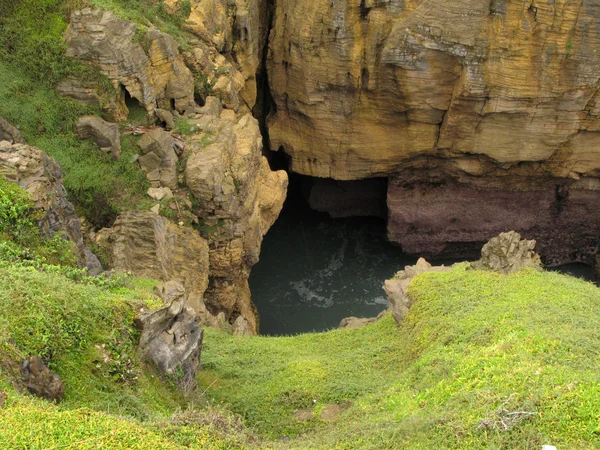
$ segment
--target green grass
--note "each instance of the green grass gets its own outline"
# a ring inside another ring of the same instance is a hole
[[[21,71],[0,60],[0,115],[21,129],[23,136],[29,144],[40,148],[59,161],[65,173],[64,184],[70,199],[94,225],[108,225],[121,210],[135,209],[139,199],[143,198],[149,185],[145,176],[137,164],[132,163],[133,155],[138,152],[135,139],[123,135],[121,161],[113,161],[109,155],[103,153],[90,141],[79,141],[73,133],[73,124],[78,117],[85,114],[98,113],[96,109],[84,106],[72,100],[61,97],[45,84],[36,82]]]
[[[291,337],[234,337],[208,330],[200,379],[214,400],[226,403],[263,437],[276,440],[286,435],[295,439],[277,446],[296,448],[538,448],[549,443],[562,448],[587,448],[600,446],[600,379],[599,364],[600,291],[593,284],[555,273],[523,272],[509,276],[479,271],[466,271],[464,265],[448,273],[428,274],[416,278],[409,289],[415,303],[402,327],[397,328],[389,315],[374,325],[358,330],[342,330]],[[302,423],[293,418],[296,409],[313,409],[317,414],[325,404],[349,402],[353,405],[333,424],[316,419]],[[523,411],[534,414],[510,414]],[[506,431],[502,421],[510,426]]]
[[[142,302],[151,307],[160,307],[160,302],[149,293],[157,281],[131,278],[125,286],[102,287],[85,283],[76,283],[58,273],[41,272],[30,268],[0,267],[0,392],[8,393],[8,401],[0,409],[0,449],[93,448],[151,448],[170,449],[181,448],[216,449],[240,448],[254,439],[237,419],[226,411],[206,405],[200,392],[185,400],[177,386],[140,360],[137,350],[138,333],[133,322],[135,310]],[[15,388],[20,376],[20,362],[30,354],[41,355],[52,370],[60,376],[66,387],[65,397],[59,406],[33,398]]]
[[[60,408],[46,402],[21,396],[11,392],[6,406],[0,410],[0,420],[4,426],[0,428],[0,449],[25,449],[36,450],[61,449],[160,449],[169,450],[190,448],[208,450],[242,448],[230,439],[222,438],[208,425],[183,426],[166,422],[153,424],[148,424],[114,415],[95,411],[87,408],[69,409]]]

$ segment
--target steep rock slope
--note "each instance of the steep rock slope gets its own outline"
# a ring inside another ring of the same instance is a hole
[[[276,5],[268,63],[271,90],[277,109],[268,122],[272,149],[283,148],[291,157],[291,170],[308,175],[345,180],[391,175],[388,202],[390,213],[389,236],[412,253],[451,254],[451,243],[483,242],[499,231],[515,227],[529,236],[553,238],[549,249],[539,248],[548,261],[589,260],[597,245],[600,217],[597,212],[600,168],[598,107],[600,55],[595,50],[600,42],[600,2],[587,0],[542,2],[514,0],[470,0],[459,2],[432,0],[378,2],[370,0],[296,2],[281,0]]]

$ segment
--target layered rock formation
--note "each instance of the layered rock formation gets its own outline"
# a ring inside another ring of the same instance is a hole
[[[12,144],[8,141],[0,140],[0,175],[5,177],[9,181],[17,183],[28,192],[35,205],[42,212],[38,224],[42,233],[48,236],[58,235],[75,243],[78,250],[80,267],[87,267],[90,275],[96,275],[103,271],[97,258],[84,244],[80,221],[73,205],[67,198],[67,194],[62,183],[63,174],[58,163],[40,149],[24,144]]]
[[[181,369],[181,375],[177,382],[185,392],[191,391],[196,385],[195,375],[200,366],[200,358],[203,341],[203,331],[199,324],[199,318],[197,314],[191,307],[187,306],[187,296],[182,284],[171,282],[158,287],[157,291],[166,305],[158,310],[151,311],[143,310],[138,314],[137,321],[141,329],[139,347],[144,356],[154,362],[161,372],[168,375],[174,376],[177,369]]]
[[[474,250],[501,230],[516,229],[541,243],[540,251],[548,262],[589,261],[599,245],[600,152],[599,88],[600,56],[595,50],[600,43],[600,4],[582,0],[569,1],[475,0],[458,1],[434,0],[377,2],[369,0],[297,2],[280,0],[276,4],[268,64],[271,90],[277,109],[268,121],[272,150],[282,147],[291,157],[291,170],[307,175],[349,180],[380,176],[391,176],[388,198],[390,238],[412,253],[456,254],[456,247],[471,243]]]
[[[157,108],[184,110],[194,107],[194,79],[178,50],[178,45],[171,35],[152,29],[143,34],[147,50],[136,39],[137,26],[131,22],[117,18],[113,12],[87,8],[72,14],[71,23],[66,33],[67,55],[95,66],[110,79],[118,90],[117,97],[122,98],[124,89],[151,113]],[[63,93],[80,94],[85,87],[74,86],[71,88],[63,86]],[[124,105],[118,100],[114,103],[118,109],[122,109]]]
[[[196,68],[196,72],[207,77],[206,81],[216,95],[230,108],[242,113],[247,112],[253,108],[257,99],[257,74],[261,65],[270,25],[269,20],[268,2],[264,0],[191,0],[191,12],[184,26],[185,29],[200,39],[199,45],[194,45],[193,51],[185,53],[186,61]]]
[[[247,114],[238,121],[216,116],[208,111],[191,122],[213,134],[214,143],[204,146],[206,135],[190,139],[186,169],[186,182],[197,203],[194,213],[202,221],[201,225],[208,238],[210,247],[210,285],[206,297],[207,304],[213,313],[224,312],[228,318],[240,315],[248,321],[248,327],[253,334],[257,331],[257,324],[250,296],[248,281],[251,267],[258,261],[262,239],[280,213],[286,194],[288,180],[285,171],[272,172],[266,159],[262,154],[262,141],[257,120]]]
[[[209,260],[208,243],[193,229],[176,225],[163,217],[148,211],[131,211],[120,215],[112,228],[101,230],[97,240],[108,249],[110,267],[120,271],[129,271],[140,277],[147,277],[167,281],[174,279],[184,283],[188,292],[202,297],[208,285]]]

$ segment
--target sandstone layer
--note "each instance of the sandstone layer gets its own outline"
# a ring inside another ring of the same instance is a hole
[[[502,230],[515,229],[538,240],[541,253],[548,262],[589,261],[598,246],[599,226],[600,126],[600,55],[596,50],[600,42],[600,3],[593,1],[467,0],[458,2],[442,0],[388,1],[356,0],[300,2],[277,0],[270,38],[268,66],[271,91],[276,107],[268,122],[272,150],[282,147],[291,158],[291,170],[307,175],[352,180],[380,176],[391,177],[388,197],[390,238],[412,253],[453,254],[452,245],[470,243],[476,248]]]

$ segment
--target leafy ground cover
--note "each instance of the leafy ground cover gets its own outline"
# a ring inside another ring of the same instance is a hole
[[[600,381],[599,362],[600,290],[590,283],[556,273],[527,271],[508,276],[487,272],[466,270],[464,264],[448,273],[428,274],[415,278],[410,291],[415,303],[403,326],[397,328],[390,316],[371,326],[357,330],[342,330],[289,337],[240,338],[209,331],[203,356],[201,379],[213,399],[224,403],[245,418],[249,426],[278,446],[289,448],[538,448],[547,443],[563,448],[590,448],[600,446]],[[326,404],[348,402],[352,405],[332,423],[319,419],[319,413]],[[298,410],[314,410],[315,418],[300,422],[293,413]]]

